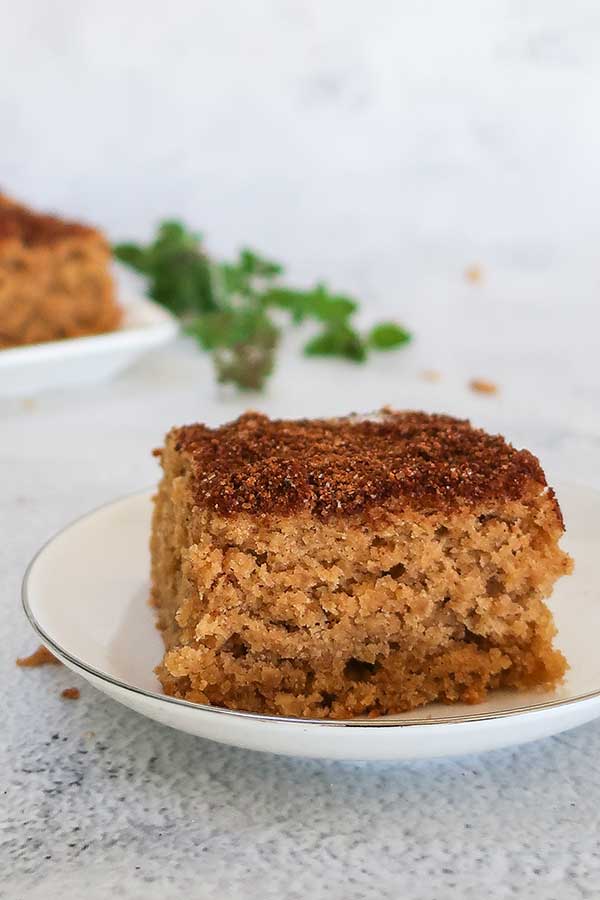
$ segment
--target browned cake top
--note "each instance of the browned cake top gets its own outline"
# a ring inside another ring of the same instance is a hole
[[[305,509],[323,518],[338,514],[353,514],[393,501],[414,509],[443,509],[489,501],[518,499],[533,481],[541,487],[547,483],[538,460],[526,450],[517,451],[502,438],[471,427],[468,421],[418,412],[394,412],[386,409],[376,416],[328,420],[272,420],[253,411],[214,430],[200,423],[173,429],[170,436],[178,450],[189,456],[192,465],[193,489],[197,503],[226,515],[238,513],[287,515]]]
[[[26,246],[35,246],[50,245],[67,238],[95,236],[101,238],[100,233],[90,227],[81,224],[63,220],[53,216],[34,212],[27,208],[15,203],[4,195],[0,194],[0,243],[13,240],[17,240]]]

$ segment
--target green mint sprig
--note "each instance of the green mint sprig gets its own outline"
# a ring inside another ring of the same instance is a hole
[[[360,363],[365,361],[372,350],[391,350],[411,341],[411,334],[400,325],[390,322],[378,323],[366,334],[359,333],[352,321],[360,306],[353,298],[333,293],[322,282],[308,290],[293,289],[282,284],[283,268],[278,263],[261,257],[249,249],[243,249],[235,260],[226,263],[212,260],[203,249],[201,236],[175,221],[165,221],[160,225],[153,241],[146,245],[119,243],[113,249],[115,257],[147,278],[150,296],[180,319],[185,331],[196,339],[201,347],[212,354],[217,380],[222,383],[231,383],[243,390],[260,390],[273,370],[281,331],[278,323],[284,314],[296,325],[309,321],[318,324],[319,330],[304,346],[304,355],[340,357]]]

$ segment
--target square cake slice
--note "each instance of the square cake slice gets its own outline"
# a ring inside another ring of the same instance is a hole
[[[0,349],[60,339],[101,333],[115,329],[121,320],[121,311],[115,300],[112,280],[109,269],[111,257],[110,247],[101,233],[93,228],[34,212],[0,193]]]
[[[491,689],[555,685],[564,676],[566,660],[552,644],[555,627],[545,601],[558,577],[571,571],[572,561],[557,545],[564,528],[558,503],[535,456],[450,416],[385,410],[377,415],[330,420],[273,421],[253,412],[215,430],[200,424],[172,429],[159,455],[164,473],[155,501],[151,542],[153,599],[167,650],[157,672],[166,694],[196,702],[277,715],[338,718],[398,713],[432,701],[478,703]]]

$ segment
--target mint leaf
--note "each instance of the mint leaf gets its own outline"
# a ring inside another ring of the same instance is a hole
[[[367,349],[364,341],[357,331],[345,323],[337,326],[329,326],[305,345],[304,350],[305,355],[310,356],[322,355],[327,356],[338,356],[358,362],[364,362],[367,356]]]
[[[342,322],[351,316],[358,307],[357,303],[351,299],[342,295],[331,295],[323,284],[318,284],[313,290],[302,291],[279,287],[275,287],[266,291],[262,298],[264,305],[277,307],[290,313],[294,322],[299,323],[311,318],[326,323]]]
[[[120,261],[143,274],[147,273],[148,259],[148,254],[146,249],[134,243],[123,243],[113,246],[113,255]]]
[[[117,244],[114,250],[116,258],[148,276],[149,286],[148,293],[156,301],[184,320],[191,314],[216,308],[211,281],[210,266],[208,259],[201,249],[200,236],[187,230],[180,222],[167,221],[160,225],[155,240],[145,247],[130,243]]]
[[[228,294],[255,298],[262,294],[266,288],[266,283],[273,279],[283,271],[279,264],[261,257],[257,254],[247,249],[243,249],[240,253],[237,261],[233,263],[224,263],[217,267],[224,291]]]
[[[411,340],[411,336],[409,332],[401,326],[391,322],[383,322],[374,326],[369,333],[367,339],[368,344],[373,348],[379,350],[383,350],[394,349],[407,343]]]
[[[153,241],[145,245],[127,242],[114,246],[114,257],[147,277],[149,295],[179,318],[186,332],[194,337],[202,348],[212,354],[217,377],[220,382],[231,383],[242,389],[261,389],[273,368],[280,332],[273,318],[273,310],[287,313],[293,323],[318,322],[322,330],[306,344],[304,351],[307,356],[333,356],[361,362],[366,359],[370,348],[381,350],[400,346],[410,340],[410,334],[400,326],[390,322],[377,324],[365,338],[353,327],[352,320],[358,309],[358,302],[343,294],[332,293],[323,282],[307,290],[291,288],[281,283],[282,265],[244,247],[233,260],[218,262],[210,259],[203,248],[201,236],[176,219],[161,222]]]

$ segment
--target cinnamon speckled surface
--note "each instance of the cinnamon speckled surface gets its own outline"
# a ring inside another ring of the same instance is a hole
[[[598,52],[600,13],[594,0],[472,3],[364,4],[350,0],[259,0],[255,3],[124,3],[58,0],[46,11],[34,0],[20,0],[0,38],[0,126],[12,139],[0,143],[1,187],[28,202],[97,223],[114,239],[145,236],[160,216],[182,215],[209,236],[211,247],[224,254],[245,241],[285,262],[300,285],[325,277],[332,287],[366,299],[365,326],[376,317],[400,317],[416,334],[414,345],[361,366],[300,361],[288,350],[265,397],[240,399],[214,389],[207,361],[182,342],[142,362],[111,384],[0,403],[0,685],[0,899],[5,900],[389,900],[596,900],[600,893],[600,721],[531,746],[454,760],[391,765],[344,765],[279,758],[231,749],[168,730],[120,707],[64,669],[19,670],[13,661],[37,646],[19,605],[19,581],[33,552],[67,522],[114,497],[155,483],[159,469],[150,454],[173,424],[203,420],[214,426],[253,406],[273,416],[329,416],[390,405],[462,416],[539,454],[551,484],[562,477],[600,486],[600,302],[598,162],[600,155]],[[466,386],[474,377],[498,384],[497,395],[475,394]],[[64,701],[60,691],[79,686],[80,700]],[[475,263],[482,272],[477,284],[464,277]],[[423,370],[440,371],[440,381],[424,381]]]
[[[172,438],[176,452],[190,456],[195,502],[226,515],[238,512],[291,514],[304,509],[325,520],[333,515],[353,515],[388,502],[406,503],[406,508],[446,509],[493,500],[518,499],[532,480],[542,487],[545,483],[538,461],[528,452],[510,447],[501,436],[492,436],[470,426],[468,422],[447,416],[393,410],[389,407],[369,417],[332,420],[274,420],[257,413],[249,413],[215,430],[197,424],[174,429]]]

